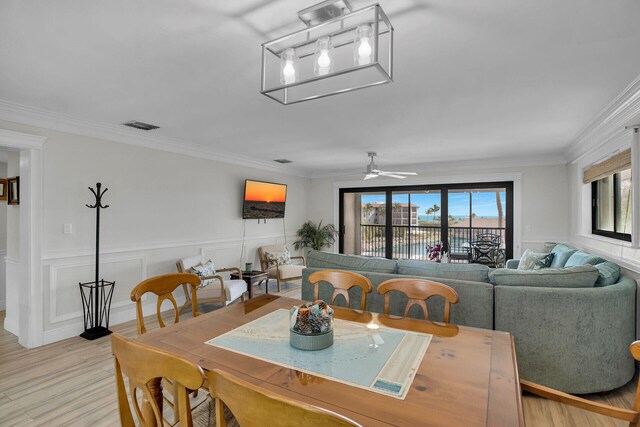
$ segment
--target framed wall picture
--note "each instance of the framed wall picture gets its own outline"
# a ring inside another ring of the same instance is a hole
[[[19,205],[19,176],[17,177],[9,178],[7,179],[8,195],[8,205]]]
[[[7,200],[8,196],[8,188],[7,184],[8,180],[5,178],[0,178],[0,200]]]

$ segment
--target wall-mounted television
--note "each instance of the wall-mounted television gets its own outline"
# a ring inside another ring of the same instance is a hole
[[[285,210],[287,186],[286,184],[280,184],[246,179],[245,184],[243,210],[243,219],[261,219],[284,218],[285,214]]]

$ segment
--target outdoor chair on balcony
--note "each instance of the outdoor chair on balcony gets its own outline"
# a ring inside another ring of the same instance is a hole
[[[501,235],[497,234],[489,233],[482,233],[484,234],[480,234],[476,235],[476,237],[474,241],[479,242],[488,242],[495,243],[499,245],[501,242]]]
[[[469,263],[474,263],[486,265],[490,267],[496,267],[500,261],[500,244],[488,241],[469,241]]]

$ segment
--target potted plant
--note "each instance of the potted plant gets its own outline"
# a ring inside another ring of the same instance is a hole
[[[293,243],[295,249],[308,248],[316,250],[320,250],[325,247],[332,245],[335,241],[335,237],[337,232],[333,224],[329,224],[322,226],[322,220],[317,225],[311,221],[307,221],[297,230],[296,234],[299,239]]]

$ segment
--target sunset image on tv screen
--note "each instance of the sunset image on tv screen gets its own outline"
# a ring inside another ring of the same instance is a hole
[[[284,218],[286,195],[286,185],[255,181],[246,180],[245,185],[245,194],[243,210],[243,219],[251,219]]]

